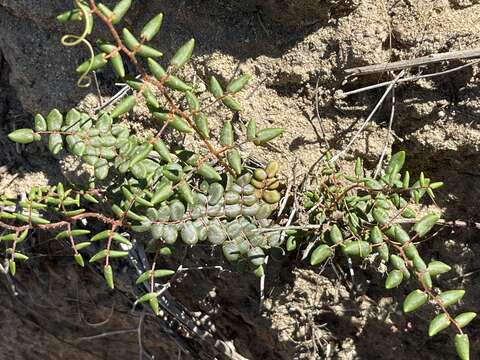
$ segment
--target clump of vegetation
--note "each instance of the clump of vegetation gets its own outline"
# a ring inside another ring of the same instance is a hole
[[[384,286],[391,290],[406,281],[415,288],[403,301],[404,313],[412,312],[429,302],[439,311],[428,326],[431,337],[450,326],[456,330],[455,345],[461,360],[469,359],[469,339],[462,329],[477,316],[473,311],[454,315],[448,309],[464,297],[464,290],[441,291],[433,286],[432,279],[450,270],[449,266],[439,261],[426,261],[417,249],[417,243],[429,233],[440,218],[435,213],[418,216],[414,208],[427,196],[434,198],[434,191],[443,183],[433,182],[422,173],[416,182],[411,181],[409,171],[401,172],[405,159],[404,151],[393,155],[379,179],[369,177],[358,158],[353,176],[344,174],[327,158],[314,186],[304,193],[297,216],[277,216],[292,200],[286,191],[276,161],[256,167],[244,160],[238,146],[248,141],[261,147],[283,134],[280,128],[258,129],[255,120],[248,121],[246,133],[237,138],[232,120],[225,119],[217,137],[210,130],[208,118],[221,104],[235,114],[243,109],[235,95],[247,85],[250,77],[244,74],[224,86],[214,76],[210,80],[209,91],[202,92],[177,73],[190,59],[196,42],[192,38],[180,47],[167,64],[161,65],[162,52],[148,44],[160,30],[164,15],[159,14],[146,24],[138,35],[125,28],[119,33],[116,28],[131,5],[131,0],[120,0],[112,10],[99,2],[75,0],[75,8],[58,16],[58,20],[65,23],[75,21],[84,22],[84,31],[80,36],[67,35],[61,40],[66,46],[87,45],[91,57],[77,67],[80,86],[88,86],[90,74],[110,64],[116,75],[130,87],[131,94],[119,99],[110,110],[101,109],[94,117],[72,108],[65,115],[55,109],[45,116],[35,115],[33,128],[19,129],[8,135],[11,140],[23,144],[46,140],[50,151],[56,155],[64,149],[91,167],[92,175],[89,188],[82,188],[77,184],[60,184],[50,187],[34,187],[22,198],[0,197],[0,228],[4,230],[1,239],[11,275],[15,275],[17,262],[29,260],[24,247],[35,231],[43,230],[54,234],[56,240],[69,242],[74,260],[83,267],[86,250],[90,250],[89,263],[101,263],[107,286],[114,288],[115,268],[112,259],[125,258],[138,241],[145,239],[152,265],[138,277],[136,284],[148,283],[149,291],[136,298],[136,304],[148,302],[154,314],[159,312],[157,280],[174,275],[175,271],[158,267],[162,257],[171,255],[179,238],[190,247],[202,242],[221,247],[226,260],[239,263],[260,277],[265,275],[264,259],[272,249],[284,251],[302,250],[312,266],[321,264],[338,253],[348,257],[374,256],[390,268]],[[146,106],[159,127],[155,135],[147,138],[136,135],[118,120],[137,106]],[[195,149],[168,143],[163,136],[168,128],[183,134],[193,134],[202,146]],[[88,39],[94,25],[94,19],[98,19],[108,26],[112,40],[97,39],[94,47]],[[133,64],[137,74],[126,74],[126,59]]]

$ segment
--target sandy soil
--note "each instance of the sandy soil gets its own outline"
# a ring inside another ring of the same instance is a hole
[[[184,73],[200,82],[215,73],[223,82],[242,72],[254,75],[251,85],[241,96],[246,109],[236,124],[240,129],[250,117],[255,117],[261,126],[285,127],[285,134],[272,148],[260,151],[245,146],[244,153],[259,158],[282,160],[284,176],[290,177],[295,163],[297,172],[308,170],[329,146],[334,153],[344,149],[382,94],[383,88],[340,99],[334,94],[391,79],[393,75],[381,74],[345,79],[344,68],[407,59],[439,52],[478,47],[480,35],[480,4],[474,0],[375,0],[343,1],[297,0],[289,1],[165,0],[136,5],[127,20],[138,28],[154,13],[161,10],[167,15],[162,35],[156,43],[168,56],[186,39],[194,35],[199,42],[192,63]],[[222,337],[233,342],[240,353],[250,359],[453,359],[452,334],[444,333],[430,340],[426,334],[430,313],[426,310],[407,317],[400,313],[398,302],[408,291],[408,287],[387,293],[383,289],[383,279],[370,264],[357,264],[354,279],[349,278],[347,265],[340,259],[336,272],[330,263],[321,274],[292,259],[272,265],[268,276],[266,309],[258,315],[258,282],[248,275],[231,273],[196,273],[176,285],[173,294],[193,312],[209,314]],[[76,90],[71,74],[82,51],[65,49],[57,44],[63,28],[49,23],[53,15],[68,7],[68,0],[51,6],[48,1],[0,0],[0,190],[15,192],[27,189],[29,185],[77,179],[78,169],[65,157],[55,159],[41,146],[18,147],[8,142],[5,133],[31,123],[31,114],[57,107],[64,110],[74,103],[88,108],[96,105],[97,96]],[[480,197],[480,141],[478,67],[472,67],[451,75],[399,85],[396,91],[396,109],[388,151],[406,149],[408,158],[407,166],[416,172],[423,170],[436,180],[446,182],[435,203],[447,220],[480,221],[477,204]],[[463,304],[473,311],[480,311],[479,260],[478,231],[467,229],[443,229],[435,239],[420,248],[427,256],[455,264],[454,271],[439,280],[443,288],[463,287],[468,291]],[[68,336],[56,333],[49,322],[29,319],[12,309],[5,314],[16,328],[20,321],[37,344],[47,342],[57,349],[66,348],[71,359],[108,359],[107,349],[119,350],[117,341],[96,340],[86,354],[69,345],[72,336],[85,336],[85,325],[68,327]],[[358,155],[365,157],[367,166],[374,168],[387,141],[391,102],[389,98],[344,158],[344,164]],[[153,124],[139,112],[128,121],[139,131],[147,131]],[[480,353],[480,323],[478,319],[471,326],[472,353]],[[107,97],[115,90],[110,74],[100,73],[102,93]],[[14,359],[31,359],[32,353],[16,353],[14,341],[0,340]],[[411,70],[413,74],[435,72],[460,63],[453,62]],[[159,356],[173,357],[175,353],[173,345],[154,349]],[[128,327],[133,321],[126,316],[108,328]],[[64,280],[48,275],[57,290],[52,293],[58,295]],[[47,265],[57,270],[63,263],[51,256]],[[204,262],[216,263],[201,250],[195,255]],[[59,316],[59,322],[75,319],[75,313]],[[61,360],[63,355],[50,352],[44,358]],[[32,337],[38,324],[44,328],[42,336]],[[31,290],[39,296],[46,287],[38,286]],[[156,344],[151,330],[146,336],[150,344]],[[224,113],[219,112],[213,121],[219,124]],[[62,312],[61,306],[56,304],[49,311]],[[105,315],[104,309],[94,311],[95,316]],[[30,268],[42,277],[45,270]],[[21,280],[29,284],[26,275]]]

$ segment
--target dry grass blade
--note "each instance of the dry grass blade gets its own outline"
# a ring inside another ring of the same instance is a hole
[[[355,134],[347,145],[342,151],[331,158],[330,162],[334,163],[340,158],[346,154],[358,137],[363,131],[366,126],[370,121],[383,103],[386,98],[400,78],[404,75],[405,71],[403,69],[396,77],[392,83],[388,87],[374,108],[369,115],[360,128]]]

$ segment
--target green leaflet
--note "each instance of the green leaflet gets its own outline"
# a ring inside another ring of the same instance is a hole
[[[16,264],[14,260],[10,259],[9,262],[9,271],[12,276],[15,276],[16,272]]]
[[[159,278],[173,275],[175,272],[174,270],[164,269],[158,269],[160,270],[150,271],[150,270],[145,272],[137,278],[136,284],[139,284],[144,282],[148,280],[153,276],[155,278]]]
[[[29,257],[25,255],[18,252],[15,252],[13,256],[14,256],[14,259],[22,261],[25,261],[29,259]]]
[[[210,79],[210,90],[214,96],[216,98],[220,98],[222,97],[224,93],[222,88],[220,84],[217,79],[213,76]]]
[[[274,139],[279,136],[283,133],[283,129],[281,128],[267,128],[261,130],[257,132],[255,139],[253,140],[256,145],[263,145]]]
[[[375,190],[381,190],[383,189],[383,185],[379,182],[373,179],[369,178],[365,178],[364,181],[365,185],[370,189]]]
[[[208,200],[208,204],[213,206],[217,204],[223,196],[224,194],[224,190],[223,186],[219,183],[213,183],[209,186],[208,191],[208,196],[209,194]]]
[[[224,124],[220,134],[220,141],[221,145],[226,146],[232,146],[234,141],[233,127],[232,126],[231,121],[226,121]]]
[[[75,249],[78,251],[79,251],[91,245],[91,242],[81,242],[83,243],[78,243],[75,245]]]
[[[437,334],[441,331],[448,327],[450,324],[450,320],[446,314],[443,313],[438,315],[430,322],[429,327],[428,333],[430,337],[431,337]]]
[[[102,3],[100,3],[96,6],[105,17],[110,18],[114,15],[113,14],[112,10]]]
[[[127,213],[127,218],[140,222],[140,223],[146,219],[145,217],[138,214],[130,210],[128,210]]]
[[[227,86],[226,91],[233,94],[243,89],[251,78],[251,76],[247,74],[245,74],[231,81]]]
[[[180,232],[180,236],[183,242],[187,244],[188,245],[193,245],[197,243],[198,241],[198,234],[196,229],[191,221],[187,221],[183,226]]]
[[[116,118],[128,112],[133,109],[133,108],[136,104],[136,101],[135,96],[131,95],[122,100],[114,109],[111,113],[110,115],[112,118]]]
[[[87,200],[89,202],[96,204],[98,203],[98,200],[96,198],[89,194],[84,194],[83,196],[85,200]]]
[[[456,334],[454,342],[455,342],[455,346],[457,353],[461,360],[470,360],[469,341],[469,339],[467,334]]]
[[[140,48],[140,43],[130,31],[126,28],[125,27],[122,31],[122,36],[125,43],[129,50],[133,51],[138,50],[139,46]]]
[[[195,200],[190,185],[186,182],[182,181],[178,186],[177,191],[178,191],[180,196],[186,203],[191,205],[195,204]]]
[[[363,177],[363,166],[362,159],[358,157],[355,162],[355,175],[358,179],[359,178]]]
[[[458,325],[461,329],[462,328],[468,325],[477,315],[475,312],[465,312],[467,313],[463,313],[455,317],[455,321]]]
[[[254,247],[248,250],[247,256],[252,264],[255,266],[260,266],[264,264],[265,254],[262,248],[258,247]]]
[[[403,280],[403,272],[395,269],[390,272],[387,277],[385,284],[385,288],[387,289],[391,289],[399,286]]]
[[[47,130],[47,124],[45,119],[41,114],[37,114],[34,118],[34,130],[38,132]]]
[[[194,46],[195,46],[195,41],[193,38],[179,48],[170,61],[170,65],[175,66],[173,67],[179,68],[186,64],[190,58],[192,54]]]
[[[9,134],[8,133],[8,138],[12,141],[19,143],[26,144],[33,142],[35,139],[35,134],[33,130],[31,129],[26,128],[24,129],[19,129],[14,131]]]
[[[319,246],[311,253],[310,260],[310,264],[313,266],[319,264],[323,262],[329,257],[333,255],[333,251],[332,250],[328,245],[323,244]]]
[[[436,183],[431,183],[429,186],[431,190],[434,190],[439,188],[443,186],[445,184],[442,182],[434,182]]]
[[[436,276],[447,272],[451,270],[450,266],[440,261],[431,261],[428,265],[427,270],[430,274],[432,276]]]
[[[80,74],[84,73],[88,70],[93,71],[98,70],[104,67],[108,62],[106,58],[106,54],[105,53],[101,53],[94,56],[92,63],[90,59],[86,61],[80,65],[76,68],[76,72]]]
[[[147,143],[138,147],[135,152],[131,160],[130,159],[129,167],[133,167],[134,165],[147,158],[154,146],[153,144]]]
[[[7,234],[7,235],[0,236],[0,240],[7,241],[16,241],[17,244],[20,243],[25,240],[28,234],[29,230],[27,229],[25,229],[18,237],[18,239],[16,233]]]
[[[57,239],[61,239],[66,238],[70,236],[74,237],[77,236],[87,235],[90,234],[91,231],[90,230],[82,229],[73,229],[70,231],[66,230],[57,234],[55,238]]]
[[[185,133],[191,133],[194,131],[193,130],[190,126],[184,119],[177,115],[175,115],[168,113],[157,112],[153,112],[152,115],[156,118],[160,120],[163,125],[164,122],[168,122],[169,126],[173,126],[172,127],[180,132]]]
[[[63,115],[57,109],[53,109],[48,115],[46,120],[47,124],[48,131],[60,131],[63,123]]]
[[[157,292],[152,292],[144,295],[135,301],[135,305],[138,304],[143,303],[149,301],[154,298],[157,298],[160,294]]]
[[[342,246],[342,250],[345,255],[350,256],[357,256],[364,257],[368,256],[371,252],[372,249],[369,243],[365,241],[352,241],[347,243],[346,243]]]
[[[174,164],[169,164],[165,166],[162,172],[165,177],[169,180],[176,183],[177,182],[182,178],[184,173],[182,167],[177,163],[172,163]]]
[[[82,14],[80,10],[78,9],[72,9],[61,14],[56,17],[57,21],[61,22],[62,23],[66,23],[70,21],[81,21],[82,19]]]
[[[403,245],[404,244],[408,243],[410,241],[410,237],[408,234],[400,225],[396,224],[395,226],[394,224],[394,237],[395,241],[396,241]]]
[[[433,227],[439,219],[439,216],[435,214],[431,213],[421,218],[412,228],[412,230],[416,232],[419,237],[422,237],[426,235]]]
[[[38,203],[34,201],[21,201],[20,203],[19,201],[19,206],[25,209],[30,209],[28,208],[35,209],[43,209],[47,207],[47,205],[45,204]],[[65,202],[64,203],[65,205]]]
[[[192,90],[192,88],[181,80],[175,76],[167,73],[160,64],[151,58],[148,58],[148,65],[150,70],[157,80],[162,81],[168,87],[172,89],[184,92]]]
[[[147,41],[148,41],[152,40],[159,31],[161,27],[163,20],[163,15],[164,14],[160,13],[149,21],[143,28],[141,32],[141,37]]]
[[[200,109],[200,104],[198,99],[191,91],[187,91],[185,94],[186,99],[190,109],[190,111],[192,114],[196,114]]]
[[[287,240],[286,247],[287,251],[292,251],[296,249],[297,245],[295,236],[289,236]]]
[[[8,234],[5,235],[1,236],[0,235],[0,240],[3,241],[14,241],[18,238],[17,237],[16,233],[12,233]]]
[[[411,312],[416,310],[427,302],[428,298],[427,294],[418,289],[417,289],[408,294],[403,304],[403,311],[406,313]]]
[[[448,291],[442,292],[438,297],[439,299],[445,307],[455,304],[462,299],[466,291],[462,290],[450,290]]]
[[[402,151],[395,153],[392,157],[385,170],[385,174],[390,177],[394,176],[394,175],[400,171],[404,164],[405,160],[405,155],[406,155],[405,151]]]
[[[132,3],[132,0],[120,0],[115,6],[113,10],[112,23],[114,24],[118,24],[126,14]]]
[[[159,302],[157,297],[154,297],[149,300],[149,304],[153,311],[156,316],[160,315]]]
[[[126,251],[121,251],[111,250],[107,252],[107,250],[101,250],[93,256],[91,258],[89,262],[92,263],[97,261],[103,259],[109,254],[109,257],[114,258],[120,257],[124,257],[128,255],[128,252]]]
[[[242,172],[242,161],[240,153],[237,149],[232,149],[227,152],[227,159],[230,167],[234,170],[237,175],[240,175]]]
[[[75,254],[74,255],[74,259],[77,264],[82,267],[84,267],[84,260],[81,254],[79,253]]]
[[[115,51],[116,53],[110,57],[110,61],[113,69],[116,74],[121,78],[125,78],[125,68],[123,62],[122,57],[119,51],[117,51],[116,47],[113,45],[105,43],[101,43],[97,46],[104,52],[108,54],[113,54]]]
[[[110,289],[114,289],[114,286],[113,273],[111,265],[107,265],[105,266],[104,267],[104,276],[107,284]]]
[[[256,124],[256,120],[251,118],[247,124],[247,140],[250,141],[254,141],[257,136]]]
[[[329,233],[330,239],[333,244],[339,244],[343,242],[343,237],[342,233],[337,224],[333,224],[331,228]]]
[[[281,194],[276,190],[267,190],[263,191],[262,199],[266,202],[270,204],[275,204],[279,202],[281,198]]]
[[[256,170],[255,168],[254,175],[253,173],[255,179],[259,181],[263,181],[267,178],[267,174],[265,170],[261,168],[257,168]]]
[[[231,96],[226,96],[222,98],[222,103],[231,110],[235,112],[238,112],[243,110],[243,108],[239,102],[234,98]]]
[[[168,247],[164,247],[160,249],[159,254],[163,256],[170,256],[172,253],[171,249]]]
[[[151,203],[155,205],[159,204],[168,199],[174,194],[174,192],[172,188],[172,184],[169,182],[170,183],[166,183],[162,186],[161,186],[156,190],[151,199]]]
[[[197,173],[203,177],[207,180],[214,181],[221,181],[221,176],[210,164],[206,163],[202,163],[197,169]]]
[[[432,287],[432,282],[430,274],[426,271],[422,274],[421,280],[422,279],[423,282],[427,289],[431,289]]]
[[[262,278],[264,275],[265,274],[263,265],[261,265],[257,267],[254,271],[255,276],[259,278]]]
[[[203,113],[199,113],[194,115],[194,121],[200,135],[208,140],[209,136],[209,131],[208,116]]]
[[[98,233],[91,238],[91,241],[97,241],[107,239],[110,235],[111,234],[111,230],[105,230],[99,233]]]
[[[161,139],[158,139],[153,145],[155,150],[156,150],[165,162],[172,163],[173,161],[170,152],[168,148],[165,144]]]
[[[410,219],[416,218],[417,214],[416,213],[413,209],[409,208],[407,208],[401,213],[402,217]]]
[[[79,210],[66,211],[62,213],[67,217],[72,217],[80,214],[85,212],[87,210],[85,209],[77,209]]]
[[[265,219],[269,217],[273,211],[273,210],[270,204],[262,204],[258,210],[255,215],[255,218],[258,220]]]
[[[409,188],[410,182],[410,175],[409,171],[405,171],[403,180],[402,181],[402,188],[405,190]]]
[[[48,224],[51,222],[47,220],[35,215],[29,216],[22,214],[16,213],[18,214],[15,214],[16,219],[25,223],[29,223],[30,222],[34,224],[44,224],[42,225]]]
[[[94,167],[94,171],[95,177],[99,180],[103,180],[107,178],[109,170],[109,165],[107,160],[105,159],[100,159],[95,163]]]
[[[370,234],[369,241],[373,244],[379,244],[383,242],[383,235],[379,227],[378,226],[374,226],[371,231]]]
[[[409,256],[409,254],[407,254],[407,251],[405,251],[406,254],[409,259],[413,260],[413,264],[416,271],[421,272],[421,273],[426,272],[427,268],[426,264],[425,263],[418,253],[418,252],[412,243],[408,246],[410,247],[405,250],[409,250],[409,248],[413,247],[415,249],[416,255],[414,256]],[[431,275],[427,272],[429,275],[430,276]]]
[[[372,215],[374,219],[378,224],[383,226],[384,225],[388,224],[390,219],[388,214],[384,209],[380,208],[374,208],[372,212]]]
[[[163,55],[163,53],[156,49],[152,47],[146,45],[142,45],[138,47],[137,52],[140,56],[147,58],[158,57],[162,57]]]

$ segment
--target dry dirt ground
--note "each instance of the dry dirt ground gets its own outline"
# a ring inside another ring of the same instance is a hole
[[[166,14],[163,31],[156,44],[168,56],[184,41],[193,35],[198,43],[193,60],[186,73],[200,81],[215,73],[224,81],[243,71],[254,75],[250,88],[242,94],[245,108],[238,125],[254,116],[261,125],[285,127],[285,134],[272,149],[259,153],[245,147],[245,154],[282,160],[284,175],[290,176],[295,163],[299,172],[309,168],[328,146],[335,152],[342,151],[383,93],[383,88],[340,99],[334,94],[391,79],[391,75],[381,74],[345,79],[344,70],[351,67],[407,59],[430,54],[478,47],[480,36],[480,3],[475,0],[251,0],[245,1],[211,0],[139,0],[126,20],[135,30],[159,10]],[[383,290],[383,277],[368,264],[357,264],[354,279],[328,265],[321,274],[293,259],[272,263],[267,276],[267,297],[264,312],[258,313],[258,282],[249,275],[234,273],[193,273],[174,286],[173,295],[195,315],[209,315],[220,337],[233,343],[239,353],[249,359],[455,359],[451,333],[445,332],[430,340],[426,334],[429,310],[406,316],[400,313],[399,302],[410,289],[403,288],[388,293]],[[64,110],[77,103],[84,107],[96,106],[97,97],[75,87],[74,69],[84,56],[83,49],[67,49],[58,44],[65,27],[53,23],[53,17],[70,6],[69,0],[0,0],[0,191],[21,191],[33,184],[54,183],[60,179],[71,179],[77,175],[66,157],[53,158],[42,146],[13,146],[5,136],[10,130],[30,124],[34,112],[45,112],[54,107]],[[128,300],[122,292],[107,293],[98,274],[92,270],[77,272],[69,259],[56,255],[58,249],[41,243],[45,255],[34,260],[31,266],[20,269],[18,283],[23,295],[15,301],[0,287],[0,359],[138,359],[137,335],[131,331],[94,339],[84,338],[105,332],[136,328],[139,318],[130,313]],[[446,220],[480,221],[478,202],[480,195],[480,96],[478,70],[476,66],[449,75],[400,85],[396,91],[396,109],[388,151],[407,150],[407,166],[417,173],[421,170],[447,185],[438,193],[437,205]],[[437,237],[420,248],[427,256],[455,264],[451,273],[440,280],[442,288],[466,288],[465,308],[480,312],[480,289],[479,232],[471,229],[442,229]],[[344,163],[361,154],[371,169],[376,165],[387,138],[391,104],[389,98],[344,158]],[[146,319],[144,335],[146,348],[158,358],[177,359],[178,345],[151,319]],[[473,359],[480,354],[480,320],[473,321],[470,329]],[[107,97],[115,91],[114,80],[107,72],[98,74],[103,96]],[[184,340],[197,352],[179,358],[214,358],[188,337]],[[439,71],[460,64],[455,62],[411,70],[413,74]],[[130,119],[140,132],[153,125],[139,113]],[[196,258],[214,265],[217,261],[201,251],[188,261],[193,264]],[[338,266],[348,273],[348,266],[341,259]]]

